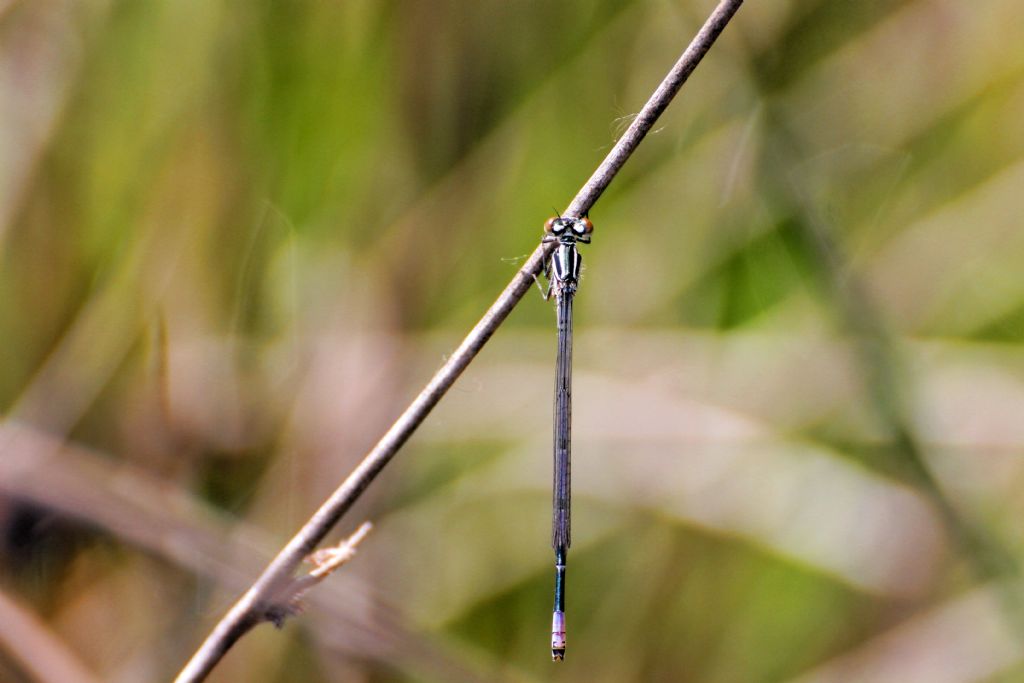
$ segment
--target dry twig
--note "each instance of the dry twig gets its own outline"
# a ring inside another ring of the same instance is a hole
[[[281,593],[281,587],[288,584],[296,567],[324,538],[408,439],[465,369],[531,286],[554,245],[543,244],[538,246],[490,308],[416,398],[348,477],[332,494],[281,551],[252,586],[216,626],[176,679],[176,683],[193,683],[204,680],[234,642],[259,622],[268,611],[268,601]],[[684,52],[660,84],[623,135],[570,203],[562,215],[583,216],[593,206],[652,127],[742,4],[742,0],[721,0]]]

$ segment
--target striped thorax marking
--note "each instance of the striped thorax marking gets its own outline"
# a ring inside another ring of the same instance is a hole
[[[578,251],[574,242],[559,244],[552,256],[552,274],[556,283],[560,283],[564,286],[574,286],[578,284],[582,263],[582,258]]]

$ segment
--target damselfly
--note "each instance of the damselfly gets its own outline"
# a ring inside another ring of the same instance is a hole
[[[551,645],[553,661],[563,660],[566,646],[565,607],[565,574],[568,549],[570,545],[570,479],[572,328],[572,303],[579,283],[582,261],[576,243],[590,243],[593,226],[588,218],[555,217],[545,223],[544,242],[558,242],[545,269],[549,283],[545,296],[546,301],[553,293],[556,300],[558,338],[554,398],[554,440],[552,545],[555,552],[556,571]]]

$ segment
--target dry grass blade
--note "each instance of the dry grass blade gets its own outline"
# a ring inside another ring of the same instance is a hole
[[[47,626],[27,609],[0,591],[0,649],[5,650],[22,668],[27,674],[40,683],[98,683],[99,679],[90,672]]]
[[[30,428],[8,422],[0,424],[0,497],[50,509],[110,533],[130,545],[160,557],[230,592],[244,590],[256,576],[255,569],[273,557],[274,540],[258,528],[225,517],[179,489],[163,486],[158,480],[140,471],[112,463],[110,458],[72,442],[62,441]],[[343,591],[336,583],[308,595],[306,601],[329,626],[319,625],[315,636],[337,656],[359,655],[385,660],[403,672],[429,671],[444,680],[473,680],[485,675],[493,678],[493,671],[466,665],[452,652],[421,634],[412,633],[402,610],[377,597],[365,583],[349,574]],[[366,608],[373,603],[372,618]]]

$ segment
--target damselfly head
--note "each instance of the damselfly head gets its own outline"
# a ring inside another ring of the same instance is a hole
[[[584,242],[589,242],[590,235],[593,231],[593,225],[589,218],[553,217],[547,220],[544,227],[546,233],[554,237],[559,238],[566,236],[570,236]]]

